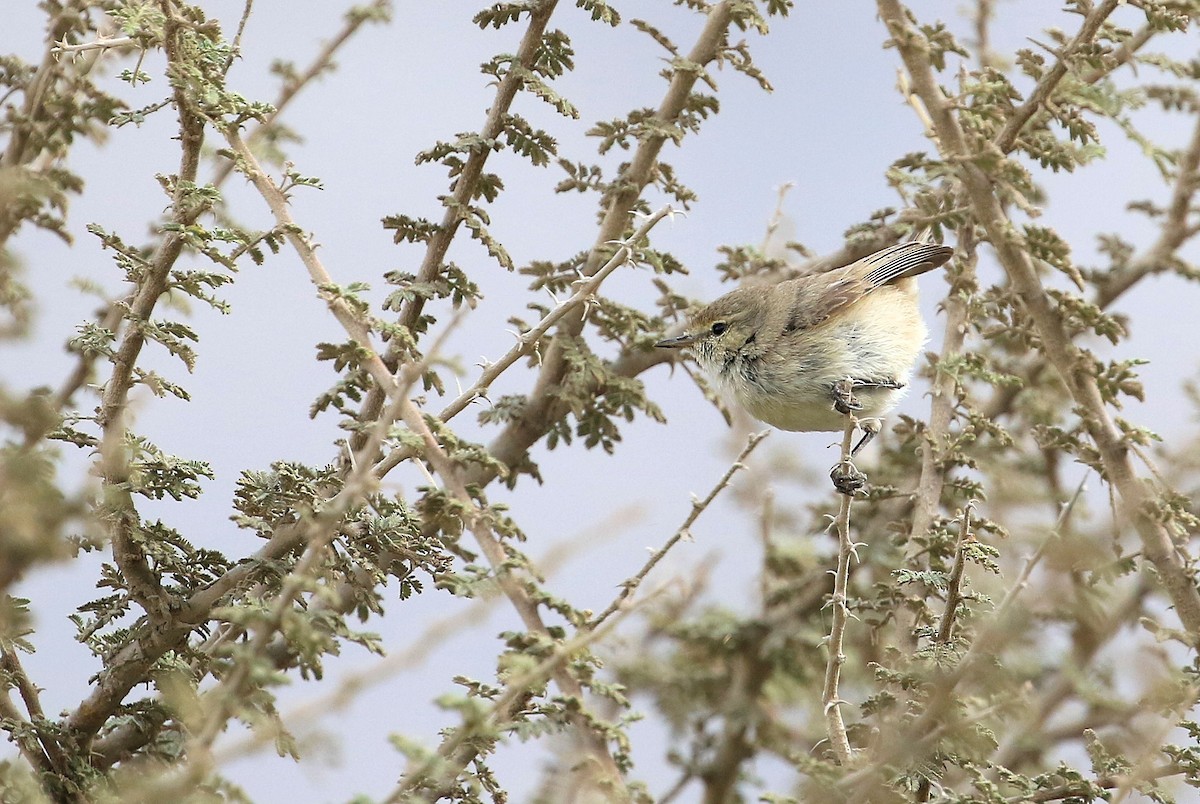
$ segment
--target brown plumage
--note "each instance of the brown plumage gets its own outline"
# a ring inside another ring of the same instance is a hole
[[[757,418],[782,429],[801,431],[840,430],[846,422],[834,408],[833,386],[847,378],[853,382],[862,417],[879,417],[893,407],[900,398],[927,335],[918,307],[915,277],[944,264],[953,254],[952,247],[911,241],[886,248],[842,268],[765,287],[744,286],[724,295],[690,317],[684,334],[658,343],[663,348],[690,347],[700,365]]]

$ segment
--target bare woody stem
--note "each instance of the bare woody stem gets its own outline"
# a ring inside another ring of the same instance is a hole
[[[944,646],[950,643],[959,604],[962,602],[962,584],[965,568],[965,545],[974,538],[971,532],[971,520],[974,509],[974,500],[965,506],[961,515],[960,528],[950,575],[947,582],[946,601],[944,610],[940,620],[936,640],[938,644]]]
[[[976,254],[969,227],[963,227],[959,232],[959,253],[963,274],[960,281],[952,287],[945,302],[946,318],[941,352],[938,359],[931,391],[930,414],[921,443],[921,465],[913,512],[909,543],[913,544],[929,530],[939,509],[945,478],[942,462],[946,440],[950,437],[950,427],[957,401],[958,383],[954,376],[946,367],[962,353],[967,328],[968,302],[963,296],[974,283]]]
[[[186,228],[199,217],[204,208],[188,197],[197,176],[204,136],[205,120],[195,110],[187,89],[180,81],[172,88],[178,112],[181,152],[179,171],[174,180],[171,219],[174,230],[166,232],[140,280],[124,317],[128,323],[121,341],[111,356],[112,370],[103,390],[96,420],[101,430],[100,471],[104,487],[104,520],[108,526],[114,560],[126,581],[130,596],[140,604],[154,623],[167,620],[172,603],[151,568],[137,539],[138,515],[126,485],[129,469],[125,446],[125,411],[130,390],[134,382],[136,365],[146,340],[144,332],[159,299],[167,289],[170,273],[183,250]],[[169,7],[164,4],[165,24],[164,47],[169,63],[180,62],[179,26]]]
[[[1012,149],[1024,127],[1037,112],[1043,108],[1057,86],[1069,72],[1071,59],[1082,46],[1092,44],[1098,31],[1104,22],[1116,9],[1121,4],[1121,0],[1105,0],[1089,12],[1075,37],[1060,50],[1055,64],[1041,78],[1024,103],[1016,109],[995,138],[994,142],[1001,152],[1006,153]]]
[[[1189,570],[1179,555],[1165,526],[1152,513],[1156,493],[1134,469],[1131,450],[1110,416],[1088,358],[1071,339],[1060,313],[1051,303],[1019,235],[1008,218],[987,174],[974,162],[960,123],[935,79],[924,38],[914,29],[898,0],[877,0],[881,17],[888,26],[912,80],[913,88],[931,113],[944,159],[959,165],[959,175],[967,191],[973,215],[985,229],[988,238],[1039,335],[1045,353],[1066,386],[1079,411],[1083,425],[1096,446],[1107,477],[1120,496],[1123,511],[1134,524],[1142,541],[1144,555],[1155,567],[1176,612],[1193,641],[1200,642],[1200,594]]]
[[[354,342],[370,351],[362,365],[378,386],[391,392],[395,387],[396,381],[372,345],[370,329],[346,301],[328,292],[324,287],[335,283],[316,253],[316,249],[292,217],[287,197],[276,183],[268,176],[236,129],[231,127],[224,132],[227,141],[238,158],[238,166],[264,198],[277,223],[300,258],[314,284],[335,318]]]
[[[463,506],[464,525],[469,529],[494,572],[497,582],[527,629],[551,641],[556,640],[542,619],[538,604],[530,594],[527,579],[509,566],[507,551],[495,535],[484,511],[480,509],[467,488],[462,468],[447,455],[415,406],[405,399],[401,409],[401,417],[410,430],[419,435],[424,443],[424,455],[447,489]],[[573,726],[583,746],[585,761],[575,764],[573,786],[590,796],[607,795],[609,800],[620,801],[627,797],[621,774],[604,738],[597,733],[583,714],[584,692],[582,685],[571,671],[560,664],[554,668],[553,677],[561,692],[579,702],[581,712],[572,715]],[[464,768],[476,751],[472,744],[464,747],[467,754],[455,753],[455,764]]]
[[[850,563],[855,550],[850,533],[851,494],[841,494],[839,511],[834,524],[838,539],[838,551],[831,604],[832,608],[830,632],[827,642],[828,656],[822,699],[823,709],[830,741],[837,763],[845,767],[852,761],[853,755],[840,707],[844,703],[840,698],[839,688],[841,669],[846,659],[843,650],[845,630],[848,618],[847,594]],[[841,448],[841,460],[844,465],[850,461],[854,433],[858,423],[852,415],[848,415]]]
[[[770,434],[768,430],[750,436],[746,445],[704,499],[694,498],[691,511],[677,530],[661,547],[654,551],[640,570],[633,576],[621,584],[621,591],[605,610],[595,617],[588,625],[589,630],[601,625],[604,621],[623,608],[650,572],[680,540],[690,535],[690,528],[723,490],[729,485],[736,472],[746,467],[744,462],[757,446]]]
[[[252,148],[278,126],[280,118],[291,103],[302,91],[333,66],[336,53],[372,18],[371,14],[352,11],[346,17],[343,27],[325,43],[307,67],[292,80],[286,81],[272,105],[274,110],[246,135],[247,144]],[[220,187],[233,171],[236,165],[226,162],[218,169],[212,181],[213,186]],[[373,0],[369,7],[373,10],[384,11],[390,7],[390,0]]]
[[[472,150],[455,178],[452,194],[447,200],[442,220],[430,240],[415,277],[415,282],[429,282],[443,270],[443,262],[463,220],[462,212],[473,200],[487,160],[492,152],[491,147]],[[494,100],[479,134],[480,139],[491,141],[500,137],[514,99],[525,83],[524,71],[531,69],[542,45],[545,32],[558,0],[543,0],[530,15],[528,25],[515,54],[512,68],[498,83]],[[366,422],[376,415],[383,403],[386,388],[372,388],[364,399],[359,416],[360,421]],[[412,329],[424,310],[425,299],[419,296],[403,306],[399,314],[399,324]],[[400,360],[401,355],[389,354],[390,359]]]

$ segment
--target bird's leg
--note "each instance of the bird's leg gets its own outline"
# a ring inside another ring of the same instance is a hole
[[[864,434],[859,441],[850,452],[850,456],[853,457],[877,435],[882,430],[882,420],[878,418],[868,418],[858,420],[858,425]]]
[[[846,452],[849,445],[849,432],[843,447],[843,457],[831,470],[830,477],[835,489],[841,494],[852,496],[866,488],[867,478],[854,464],[851,459],[858,450],[878,432],[878,427],[863,427],[864,436],[857,446]],[[832,390],[836,410],[849,417],[848,428],[862,425],[852,411],[862,410],[862,405],[854,396],[855,381],[850,377],[835,384]]]

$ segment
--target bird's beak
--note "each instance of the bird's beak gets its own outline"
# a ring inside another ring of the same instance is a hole
[[[692,334],[685,334],[662,340],[656,343],[655,346],[661,348],[682,348],[692,345],[696,340],[696,336]]]

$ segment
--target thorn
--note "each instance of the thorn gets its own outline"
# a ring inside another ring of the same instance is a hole
[[[833,708],[847,703],[848,702],[840,698],[830,701],[824,708],[824,712],[827,713]]]

